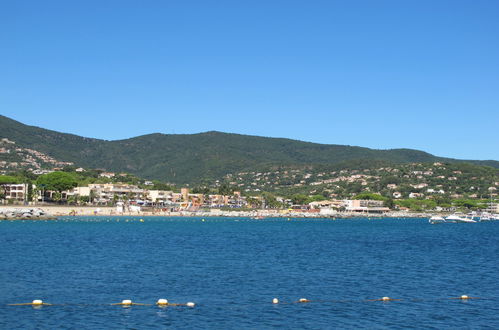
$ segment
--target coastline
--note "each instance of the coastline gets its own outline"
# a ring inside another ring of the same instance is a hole
[[[140,211],[117,213],[115,207],[76,206],[50,206],[44,205],[22,206],[10,206],[2,205],[0,208],[0,214],[15,210],[19,213],[25,213],[29,210],[40,210],[44,216],[34,217],[13,217],[7,218],[0,215],[0,219],[10,220],[33,219],[48,220],[63,216],[130,216],[153,217],[237,217],[266,218],[272,217],[277,218],[342,218],[358,218],[362,217],[377,218],[430,218],[435,213],[397,212],[394,211],[385,213],[375,214],[340,212],[326,214],[305,212],[293,212],[286,210],[265,210],[243,211],[232,210],[230,211],[224,211],[217,209],[212,209],[209,211],[190,211],[168,212],[160,210],[154,211]]]

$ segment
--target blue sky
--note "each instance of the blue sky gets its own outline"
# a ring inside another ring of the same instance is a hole
[[[405,147],[423,150],[441,156],[472,159],[499,159],[499,0],[334,1],[258,1],[125,1],[0,1],[0,113],[25,123],[55,130],[104,139],[120,139],[151,133],[194,133],[213,130],[263,136],[284,137],[321,143],[356,145],[381,149]]]

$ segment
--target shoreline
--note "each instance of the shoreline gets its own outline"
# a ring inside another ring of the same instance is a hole
[[[213,209],[209,211],[190,211],[168,212],[161,211],[145,212],[140,211],[136,212],[129,212],[117,213],[115,207],[105,207],[83,206],[78,207],[37,205],[27,206],[10,206],[2,205],[0,208],[0,219],[9,220],[25,219],[38,220],[48,220],[55,219],[62,216],[94,216],[98,217],[121,216],[152,217],[246,217],[259,219],[262,218],[329,218],[338,219],[361,218],[428,218],[435,214],[435,212],[431,213],[421,212],[390,212],[379,214],[351,213],[345,212],[338,212],[325,214],[308,212],[292,212],[285,210],[224,211]],[[15,209],[19,213],[27,213],[27,210],[40,210],[44,215],[37,217],[2,217],[2,213],[9,212],[14,212]]]

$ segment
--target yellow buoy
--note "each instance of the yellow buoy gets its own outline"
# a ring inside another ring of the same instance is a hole
[[[140,222],[144,222],[144,220],[142,219],[140,219]]]
[[[274,304],[278,304],[279,302],[280,301],[276,298],[273,298],[272,303]]]
[[[465,295],[462,295],[460,298],[464,300],[469,299],[469,296]]]
[[[301,303],[306,303],[311,301],[305,298],[300,298],[299,301]]]
[[[41,300],[33,300],[32,303],[32,305],[43,305],[43,301]]]
[[[191,302],[187,302],[186,305],[188,307],[194,307],[195,305],[195,303]]]
[[[389,301],[392,299],[389,297],[382,297],[381,300],[384,301]]]

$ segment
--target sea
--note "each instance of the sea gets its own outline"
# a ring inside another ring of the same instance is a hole
[[[499,329],[499,221],[468,224],[429,224],[427,219],[313,219],[281,218],[257,219],[242,218],[130,217],[63,217],[50,221],[0,221],[0,329],[270,329],[274,328],[297,329],[456,329]],[[39,298],[50,305],[38,306],[10,304],[27,303]],[[166,299],[177,306],[158,307],[157,299]],[[112,305],[126,299],[138,304],[129,306]],[[188,302],[196,303],[194,307],[184,306]],[[274,298],[279,300],[278,304],[271,303]],[[470,299],[459,299],[466,294]]]

